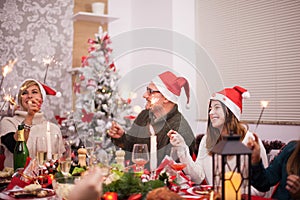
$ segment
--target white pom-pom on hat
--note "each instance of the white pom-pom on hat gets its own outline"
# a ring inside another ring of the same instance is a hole
[[[243,99],[249,99],[250,97],[250,93],[247,91],[242,94]]]

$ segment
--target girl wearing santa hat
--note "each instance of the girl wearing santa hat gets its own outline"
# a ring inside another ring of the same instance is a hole
[[[240,119],[242,111],[243,98],[249,98],[250,96],[249,92],[245,89],[238,86],[231,88],[226,88],[219,92],[213,94],[210,99],[209,106],[207,128],[207,133],[202,139],[199,147],[197,159],[194,162],[188,151],[184,139],[176,132],[172,130],[167,134],[169,135],[171,144],[177,149],[177,153],[180,161],[187,164],[187,166],[184,170],[185,173],[191,176],[194,182],[200,184],[204,179],[207,184],[212,185],[213,181],[212,171],[212,160],[211,151],[216,144],[224,138],[222,137],[228,135],[232,132],[241,136],[241,141],[246,145],[249,139],[254,137],[253,133],[249,131],[245,125],[240,122]],[[261,156],[264,166],[268,166],[268,162],[266,152],[262,142],[259,139],[259,143],[261,150]],[[254,189],[252,194],[263,195],[263,194],[254,191]]]
[[[46,136],[48,125],[48,132],[50,128],[50,135],[58,135],[58,141],[53,140],[50,142],[54,143],[63,144],[62,139],[60,128],[56,124],[49,122],[45,119],[44,115],[41,111],[41,107],[46,98],[46,95],[57,95],[56,91],[48,86],[34,79],[26,79],[21,85],[18,94],[18,107],[15,112],[13,117],[6,117],[1,120],[0,125],[0,130],[1,142],[6,146],[5,154],[6,158],[5,161],[4,166],[9,167],[13,167],[13,153],[17,138],[17,133],[18,125],[23,124],[24,126],[24,134],[27,145],[29,152],[30,157],[34,158],[36,154],[35,150],[36,140],[38,136]],[[59,145],[59,152],[61,153],[65,151],[64,145]]]

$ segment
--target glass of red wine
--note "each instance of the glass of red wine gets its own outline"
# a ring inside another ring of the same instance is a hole
[[[149,162],[149,153],[147,144],[134,144],[133,148],[132,157],[132,162],[136,164],[136,171],[138,172],[142,172],[146,163]]]
[[[174,162],[171,163],[170,166],[172,169],[176,171],[176,180],[179,181],[180,179],[180,173],[186,166],[186,164],[181,162],[180,161],[178,157],[176,148],[172,147],[170,155],[171,159],[172,158]]]

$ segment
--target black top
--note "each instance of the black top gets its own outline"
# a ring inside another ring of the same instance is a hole
[[[188,145],[190,150],[191,155],[194,151],[195,141],[195,137],[191,128],[187,121],[179,111],[177,105],[165,116],[166,117],[155,120],[153,113],[148,110],[143,110],[137,117],[134,122],[132,126],[121,138],[117,139],[112,139],[113,143],[121,148],[126,151],[126,160],[131,160],[131,153],[133,149],[133,145],[138,143],[143,144],[147,144],[150,153],[150,139],[149,122],[153,126],[154,130],[157,135],[157,150],[158,148],[157,157],[158,166],[166,155],[170,155],[171,148],[172,146],[168,137],[167,134],[170,130],[174,130],[181,134],[185,140],[186,144]]]

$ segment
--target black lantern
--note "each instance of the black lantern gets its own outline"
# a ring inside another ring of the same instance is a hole
[[[219,196],[223,200],[232,200],[251,199],[250,167],[251,161],[251,155],[252,151],[240,142],[240,135],[232,135],[228,136],[225,136],[223,140],[218,143],[212,150],[213,166],[213,189],[216,195]]]

